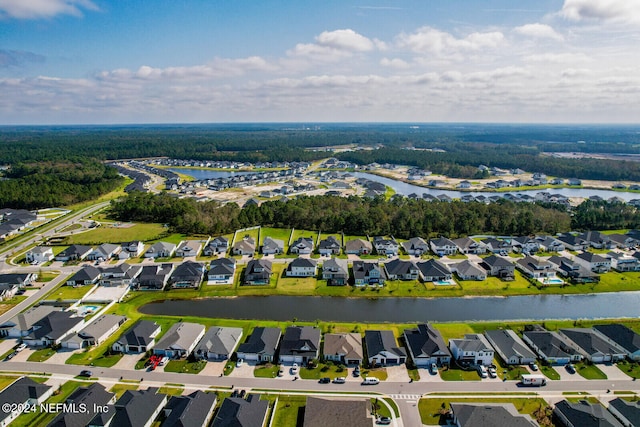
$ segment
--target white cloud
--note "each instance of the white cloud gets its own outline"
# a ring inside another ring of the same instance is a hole
[[[519,34],[530,37],[539,38],[546,38],[561,41],[563,40],[563,36],[557,32],[550,26],[545,24],[537,23],[528,24],[514,28],[514,31]]]
[[[567,52],[565,53],[548,53],[534,54],[526,56],[522,59],[526,62],[560,63],[567,63],[565,64],[592,62],[592,59],[584,53],[573,53]]]
[[[560,15],[568,19],[575,21],[598,21],[626,23],[640,23],[640,0],[565,0]]]
[[[505,42],[505,37],[500,31],[482,32],[474,32],[462,38],[457,38],[451,34],[428,26],[425,26],[410,34],[403,33],[398,36],[397,41],[398,45],[402,48],[407,48],[416,53],[427,53],[446,56],[459,54],[463,52],[476,51],[498,47]]]
[[[385,67],[388,67],[398,69],[406,69],[410,67],[409,63],[401,59],[397,58],[394,58],[390,59],[385,57],[381,59],[380,64]]]
[[[90,0],[0,0],[0,17],[5,16],[5,17],[21,19],[33,19],[50,18],[62,14],[77,16],[82,16],[82,10],[91,10],[95,11],[100,9]]]
[[[377,39],[370,39],[350,29],[341,29],[333,31],[325,31],[315,37],[315,43],[299,43],[292,49],[286,52],[289,57],[305,57],[325,61],[336,61],[342,58],[351,56],[356,53],[363,53],[372,51],[376,49],[384,51],[387,47],[385,43]]]

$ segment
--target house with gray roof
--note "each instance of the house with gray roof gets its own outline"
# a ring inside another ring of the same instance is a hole
[[[589,230],[582,233],[577,236],[586,242],[590,246],[596,249],[605,249],[603,248],[612,249],[616,244],[612,244],[608,236],[598,231]]]
[[[175,252],[176,257],[194,257],[198,256],[202,249],[203,245],[201,241],[197,240],[188,240],[186,241],[182,241],[178,246]]]
[[[618,397],[610,402],[608,409],[623,425],[629,427],[629,426],[634,427],[640,426],[640,402],[637,401],[633,402]]]
[[[144,254],[144,258],[168,258],[172,257],[175,253],[178,245],[168,242],[156,242],[147,249]]]
[[[83,260],[90,254],[92,250],[92,246],[78,245],[73,244],[58,254],[55,258],[56,261],[60,261]]]
[[[465,365],[479,365],[490,366],[493,362],[495,351],[486,338],[481,334],[467,334],[461,339],[449,339],[449,347],[451,351],[452,357],[456,360],[458,364]]]
[[[265,400],[261,400],[259,395],[249,394],[246,399],[238,397],[228,397],[224,399],[213,421],[212,427],[262,427],[265,423],[270,401]]]
[[[178,322],[170,327],[169,329],[156,345],[153,350],[153,354],[174,358],[186,357],[194,350],[197,344],[204,335],[205,331],[205,327],[200,324],[184,322]]]
[[[91,319],[90,323],[77,333],[66,338],[60,343],[63,348],[78,349],[100,344],[110,337],[114,333],[126,322],[127,318],[123,316],[108,314],[99,316],[96,320]]]
[[[161,331],[161,326],[152,321],[146,320],[138,320],[132,327],[123,334],[120,337],[112,346],[113,351],[125,353],[143,353],[153,348],[155,344],[155,339]]]
[[[491,237],[481,240],[481,243],[485,246],[487,250],[493,253],[497,253],[510,252],[512,249],[511,243],[506,240],[501,240]]]
[[[190,261],[186,261],[176,266],[169,278],[169,283],[172,288],[199,288],[199,287],[203,280],[205,272],[205,267],[204,263]]]
[[[611,259],[591,252],[582,252],[574,257],[575,262],[579,263],[586,268],[594,272],[599,273],[604,273],[608,272],[611,268]]]
[[[36,246],[27,251],[25,257],[26,262],[30,264],[41,264],[50,261],[54,259],[53,249],[48,246]]]
[[[408,349],[414,364],[418,367],[429,367],[433,363],[439,366],[449,365],[451,360],[451,354],[439,331],[429,324],[420,324],[414,329],[405,329],[403,335]]]
[[[122,249],[123,248],[119,245],[108,243],[103,243],[96,248],[87,255],[87,260],[102,260],[104,261],[109,260],[117,256]]]
[[[532,331],[527,331],[523,332],[523,341],[529,345],[538,355],[542,360],[551,365],[558,365],[562,366],[574,362],[582,360],[583,356],[577,351],[571,347],[565,339],[556,332],[552,331],[536,330]]]
[[[193,427],[208,426],[212,420],[217,398],[216,393],[206,393],[200,390],[198,390],[187,395],[172,396],[164,408],[164,413],[165,419],[160,427]]]
[[[106,267],[100,268],[101,274],[100,280],[98,282],[100,286],[105,286],[109,287],[114,286],[130,286],[142,271],[143,266],[125,263],[120,264],[112,267]]]
[[[564,244],[556,238],[549,236],[538,236],[536,239],[541,250],[547,252],[560,252],[565,250]]]
[[[321,333],[319,328],[307,326],[288,326],[280,344],[279,363],[292,363],[305,364],[314,359],[318,359],[320,347]]]
[[[536,427],[540,425],[529,416],[520,414],[512,403],[501,404],[495,403],[463,403],[451,402],[450,406],[454,425],[458,427]]]
[[[513,279],[515,274],[515,265],[500,256],[492,255],[488,257],[483,259],[481,266],[488,271],[488,275],[497,277],[508,280],[509,279]]]
[[[557,240],[561,242],[567,250],[578,251],[582,251],[586,249],[589,245],[585,240],[580,237],[570,233],[564,233],[558,236]]]
[[[517,335],[513,330],[507,329],[501,329],[497,330],[491,330],[485,331],[484,335],[502,359],[508,365],[522,365],[534,363],[536,359],[536,355],[527,346]]]
[[[23,312],[18,314],[4,323],[0,325],[0,336],[14,338],[19,338],[28,335],[33,329],[34,324],[54,311],[60,311],[59,307],[47,305],[38,305],[30,308]]]
[[[314,249],[314,241],[312,237],[300,237],[291,243],[290,249],[291,254],[311,254]]]
[[[368,240],[360,239],[352,239],[354,240],[347,241],[345,245],[345,254],[366,255],[372,253],[373,248],[372,244]]]
[[[614,270],[619,272],[640,271],[640,261],[636,258],[626,253],[616,252],[611,251],[605,255],[611,262],[611,266]]]
[[[357,260],[353,262],[352,272],[353,270],[354,282],[355,286],[376,285],[383,285],[387,277],[384,269],[382,269],[377,261],[369,262]]]
[[[443,237],[438,238],[430,240],[430,247],[433,253],[439,256],[454,255],[457,251],[457,245],[451,240],[447,238]]]
[[[261,252],[266,255],[275,254],[284,254],[284,241],[280,239],[275,239],[267,235],[264,239],[262,247]]]
[[[388,330],[366,330],[364,343],[368,362],[370,366],[377,366],[398,365],[406,362],[407,354],[405,349],[397,344],[397,342],[392,331]]]
[[[593,272],[589,269],[569,258],[555,255],[549,258],[547,261],[554,264],[558,275],[569,280],[573,283],[592,283],[597,282],[601,279],[598,274]]]
[[[373,239],[373,246],[375,249],[377,254],[389,256],[389,255],[394,256],[398,254],[399,249],[400,245],[392,238],[388,239],[382,236],[375,236]]]
[[[237,350],[237,358],[249,361],[264,362],[273,362],[274,358],[281,336],[281,330],[278,328],[274,328],[256,327],[245,343],[240,344]]]
[[[218,258],[211,261],[209,270],[207,274],[207,285],[224,284],[232,284],[236,273],[236,260],[232,258]]]
[[[97,413],[94,411],[89,411],[95,413],[95,418],[88,424],[94,426],[142,427],[150,427],[161,412],[168,399],[166,394],[158,393],[159,388],[151,387],[145,390],[126,390],[114,404],[108,406],[108,410],[104,413]]]
[[[94,266],[88,265],[79,270],[65,282],[67,286],[80,286],[93,285],[97,284],[100,279],[102,272]]]
[[[9,385],[0,392],[0,405],[3,409],[0,413],[0,426],[7,426],[16,418],[24,412],[21,408],[36,406],[36,407],[45,402],[46,399],[52,395],[55,389],[52,386],[36,382],[28,377],[21,377]]]
[[[327,281],[327,285],[332,286],[342,286],[347,285],[349,277],[348,260],[335,258],[324,261],[322,268],[322,278]]]
[[[229,239],[223,236],[219,236],[211,239],[208,243],[203,250],[203,256],[209,256],[226,253],[229,248]]]
[[[420,276],[420,270],[416,264],[412,261],[406,260],[402,260],[398,258],[385,263],[384,262],[384,267],[388,280],[417,280]]]
[[[624,325],[618,324],[605,324],[592,326],[595,333],[608,342],[615,344],[625,351],[627,357],[631,360],[640,361],[640,335]]]
[[[452,279],[452,274],[448,266],[439,261],[435,259],[431,259],[426,261],[417,263],[422,279],[426,282],[447,281]]]
[[[318,247],[318,252],[322,255],[328,255],[326,256],[335,255],[339,255],[341,251],[341,245],[335,237],[330,235],[327,238],[320,241]]]
[[[569,346],[576,350],[592,363],[601,363],[623,361],[626,355],[625,351],[616,344],[604,339],[591,328],[567,328],[558,330],[560,335],[565,339]]]
[[[199,359],[208,360],[216,360],[220,361],[229,359],[231,355],[239,343],[243,335],[243,329],[231,327],[219,327],[215,326],[208,329],[194,350],[194,356]]]
[[[325,360],[329,360],[334,362],[352,366],[355,365],[357,366],[362,364],[363,358],[362,336],[358,333],[328,333],[324,335],[323,353],[322,355]]]
[[[147,265],[143,266],[142,270],[131,287],[142,290],[163,290],[169,280],[169,278],[174,269],[174,265],[171,262],[159,265]]]
[[[462,254],[477,254],[477,255],[486,253],[487,250],[485,245],[472,239],[468,237],[464,237],[452,240],[456,246],[458,251]]]
[[[68,336],[78,331],[85,325],[84,318],[76,316],[75,312],[55,311],[50,313],[35,323],[29,333],[23,337],[23,342],[30,346],[50,346],[60,344]]]
[[[429,253],[429,244],[423,238],[419,237],[413,237],[405,242],[401,244],[404,249],[408,255],[420,256],[425,253]]]
[[[555,277],[555,265],[544,259],[530,256],[526,256],[525,258],[518,259],[516,262],[516,266],[525,276],[536,279],[545,278],[550,278]]]
[[[465,260],[459,263],[450,265],[451,272],[456,273],[460,280],[469,280],[482,281],[487,279],[487,271],[474,262],[469,260]]]
[[[586,400],[581,400],[576,403],[571,403],[566,400],[562,400],[554,406],[553,413],[562,425],[566,427],[624,427],[618,420],[599,403],[591,403]]]
[[[264,259],[252,259],[247,265],[244,271],[243,284],[246,285],[269,285],[272,273],[272,265],[271,261]]]
[[[116,402],[115,393],[108,392],[102,384],[95,382],[88,386],[76,388],[66,400],[65,403],[69,405],[74,405],[78,408],[84,407],[88,408],[105,407]],[[84,411],[79,410],[75,411],[62,411],[49,423],[47,427],[77,427],[89,425],[96,415],[95,411],[91,410]]]
[[[294,258],[287,266],[285,273],[287,277],[315,277],[317,274],[317,266],[316,261],[311,259],[305,258]]]
[[[339,399],[329,399],[307,396],[304,414],[304,427],[372,427],[374,419],[370,409],[370,402],[366,399],[351,399],[347,400],[343,397]]]
[[[247,235],[233,245],[232,250],[233,255],[254,255],[256,248],[255,240],[251,237]]]

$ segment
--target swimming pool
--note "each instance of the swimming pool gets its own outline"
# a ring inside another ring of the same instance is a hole
[[[452,279],[448,279],[450,280],[445,280],[433,281],[433,284],[437,286],[449,286],[458,284]]]
[[[556,277],[551,277],[553,278],[538,278],[539,282],[545,285],[561,285],[565,283],[563,280]]]
[[[77,310],[77,314],[81,316],[87,316],[94,313],[96,311],[101,307],[94,305],[84,305],[82,306],[78,306]]]

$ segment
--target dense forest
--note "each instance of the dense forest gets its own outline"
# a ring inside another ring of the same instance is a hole
[[[503,202],[490,204],[453,202],[431,202],[401,198],[386,201],[382,198],[370,199],[355,197],[348,198],[327,196],[303,197],[284,202],[280,201],[270,201],[257,206],[251,205],[242,209],[233,203],[221,206],[214,202],[198,203],[191,199],[177,199],[165,194],[133,193],[122,199],[111,202],[110,215],[115,219],[125,221],[142,221],[167,223],[176,232],[189,233],[216,234],[229,233],[240,228],[258,225],[274,227],[319,230],[323,232],[342,232],[352,235],[392,235],[398,238],[409,238],[416,235],[427,236],[443,235],[453,237],[484,233],[507,235],[525,235],[537,232],[554,233],[571,230],[571,218],[562,206],[545,207],[536,204]]]
[[[82,159],[71,161],[52,161],[36,163],[21,163],[14,165],[4,173],[7,179],[0,180],[0,207],[6,207],[30,209],[57,206],[63,206],[94,199],[105,193],[112,191],[122,184],[124,180],[115,169],[96,161]]]

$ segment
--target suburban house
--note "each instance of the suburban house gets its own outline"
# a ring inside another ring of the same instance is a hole
[[[120,328],[120,326],[127,321],[126,317],[117,315],[107,314],[99,317],[91,322],[76,334],[69,336],[61,342],[61,347],[72,349],[79,349],[101,344]]]
[[[335,237],[330,235],[327,238],[320,241],[318,246],[318,250],[319,254],[328,256],[333,255],[339,255],[341,250],[341,245]]]
[[[513,239],[511,243],[514,251],[515,252],[523,253],[528,254],[532,254],[536,252],[540,249],[540,245],[538,240],[532,237],[525,236],[521,236]]]
[[[174,269],[169,278],[169,283],[172,288],[198,288],[203,280],[205,272],[205,267],[204,263],[189,261],[187,261],[180,264]]]
[[[384,263],[384,267],[388,280],[417,280],[420,276],[420,270],[416,264],[412,261],[403,260],[399,259],[394,259],[388,262]]]
[[[216,414],[211,427],[229,427],[233,426],[250,427],[261,427],[265,425],[267,414],[269,407],[269,401],[265,400],[261,400],[259,395],[253,394],[249,394],[246,399],[238,397],[228,397],[224,399]]]
[[[575,261],[565,257],[557,256],[553,256],[548,259],[548,262],[553,263],[555,266],[557,274],[569,280],[574,283],[591,283],[599,281],[599,275],[593,272]]]
[[[555,277],[555,269],[553,264],[546,260],[530,256],[526,256],[525,258],[518,259],[516,262],[516,266],[525,276],[536,279]]]
[[[404,248],[408,255],[420,256],[425,253],[428,253],[429,249],[429,245],[423,238],[419,237],[413,237],[407,241],[402,243],[403,248]]]
[[[489,366],[493,364],[494,354],[495,352],[493,348],[482,334],[467,334],[461,339],[449,339],[449,346],[452,356],[459,364],[466,365],[480,365]]]
[[[619,397],[609,402],[608,409],[611,413],[627,427],[640,425],[640,405],[639,401],[631,402]]]
[[[208,285],[217,284],[232,284],[235,276],[236,268],[236,260],[232,258],[218,258],[211,261],[208,273]]]
[[[586,231],[586,232],[579,234],[578,237],[585,241],[590,247],[597,249],[604,249],[606,248],[611,249],[616,246],[610,240],[608,236],[603,234],[598,231]]]
[[[143,242],[139,241],[130,241],[132,242],[123,243],[122,248],[118,256],[119,259],[123,259],[136,258],[141,256],[144,252],[145,246]]]
[[[233,245],[232,250],[232,255],[239,255],[243,256],[246,255],[252,255],[255,253],[256,247],[255,241],[252,237],[248,236],[244,236],[244,237]]]
[[[84,387],[80,387],[71,393],[64,403],[68,404],[72,407],[80,408],[84,407],[88,409],[99,407],[105,407],[116,402],[115,393],[108,392],[102,384],[96,382]],[[52,421],[48,425],[48,427],[60,427],[83,426],[90,425],[93,419],[96,415],[96,411],[90,410],[83,411],[77,410],[75,411],[60,411]],[[92,423],[94,424],[105,425],[107,423]]]
[[[332,286],[342,286],[347,285],[349,277],[348,263],[346,259],[333,258],[324,261],[322,269],[322,278],[327,281],[327,285]]]
[[[398,345],[392,331],[386,330],[367,330],[365,333],[365,347],[369,366],[377,366],[398,365],[406,362],[407,354],[405,349]]]
[[[611,266],[614,270],[619,272],[640,271],[640,261],[636,258],[625,253],[615,252],[610,252],[605,256],[611,261]]]
[[[476,254],[478,255],[486,253],[487,250],[485,245],[472,239],[468,237],[464,237],[452,240],[456,246],[458,251],[462,254]]]
[[[582,251],[586,249],[589,245],[585,240],[580,237],[570,233],[565,233],[558,236],[557,240],[561,242],[567,250],[576,251]]]
[[[355,286],[376,285],[383,285],[386,279],[386,276],[384,271],[377,262],[368,262],[355,260],[353,263],[352,272],[353,270],[354,282]]]
[[[100,286],[130,286],[142,271],[143,266],[124,263],[111,267],[101,268],[101,276],[99,282]]]
[[[624,325],[618,324],[606,324],[604,325],[597,325],[593,326],[593,331],[606,341],[619,347],[624,350],[629,359],[635,361],[640,361],[640,335]]]
[[[485,238],[481,242],[487,249],[489,251],[493,253],[503,253],[510,252],[512,249],[511,243],[505,240],[500,240],[493,238]]]
[[[18,314],[11,319],[0,325],[0,337],[19,338],[27,335],[33,331],[33,327],[38,321],[55,311],[59,311],[61,308],[47,305],[38,305],[30,308],[23,312]]]
[[[609,240],[611,245],[621,249],[627,250],[638,245],[640,242],[639,240],[631,236],[625,234],[621,234],[615,233],[616,234],[611,234],[607,236]]]
[[[78,245],[72,245],[67,248],[58,254],[54,259],[57,261],[63,261],[63,262],[75,260],[83,260],[90,254],[92,250],[92,246]]]
[[[200,324],[184,322],[179,322],[172,325],[159,341],[153,349],[153,353],[157,355],[173,358],[179,358],[188,356],[194,349],[197,344],[203,336],[205,332],[205,327]]]
[[[101,276],[101,271],[97,268],[93,266],[88,265],[79,270],[65,282],[67,286],[78,286],[93,285],[97,284]]]
[[[431,259],[423,262],[418,262],[417,265],[423,280],[426,282],[448,281],[452,279],[452,274],[448,266],[439,261],[435,259]]]
[[[244,272],[243,285],[269,285],[272,273],[272,265],[271,261],[264,259],[252,259],[247,265]]]
[[[168,396],[162,393],[158,393],[159,389],[155,387],[150,387],[146,390],[126,390],[116,402],[112,405],[107,406],[108,410],[104,412],[94,412],[95,416],[88,425],[94,426],[151,427],[158,416],[162,411],[168,400]]]
[[[403,335],[408,349],[414,364],[418,367],[430,367],[433,362],[438,366],[449,365],[451,360],[451,354],[440,332],[429,324],[419,324],[416,329],[405,329]]]
[[[373,247],[369,241],[361,239],[355,239],[346,242],[345,247],[345,254],[366,255],[372,253]]]
[[[115,257],[119,254],[122,249],[121,246],[109,243],[103,243],[93,250],[89,254],[86,258],[89,260],[100,260],[104,261],[109,260]]]
[[[284,241],[280,239],[275,239],[269,236],[264,238],[262,249],[261,252],[266,255],[275,254],[284,254]]]
[[[451,402],[450,407],[453,420],[453,425],[457,427],[508,427],[537,427],[540,425],[528,415],[520,414],[513,403],[507,403],[503,404],[495,403],[461,403]]]
[[[447,238],[443,237],[438,237],[440,238],[430,240],[430,247],[433,253],[441,257],[443,256],[452,255],[456,253],[458,248],[456,244],[451,240]]]
[[[78,331],[85,325],[84,318],[76,316],[76,312],[58,311],[53,311],[33,324],[31,330],[27,335],[23,336],[23,342],[29,346],[35,347],[38,346],[51,346],[61,344],[62,341],[70,335]]]
[[[7,426],[28,408],[37,407],[45,402],[53,393],[55,388],[49,385],[39,383],[28,377],[23,376],[10,384],[0,392],[0,404],[3,409],[0,413],[0,427]]]
[[[142,270],[134,282],[134,287],[143,290],[162,290],[168,282],[170,276],[174,268],[174,265],[170,263],[158,265],[147,265],[143,266]]]
[[[308,396],[306,402],[303,427],[371,427],[374,422],[374,417],[371,413],[370,403],[367,399],[360,398],[356,400],[338,400],[334,398],[328,399]]]
[[[300,237],[294,241],[290,246],[290,252],[293,254],[311,254],[314,249],[314,243],[313,238],[309,237]]]
[[[177,247],[175,244],[167,242],[157,242],[152,245],[148,248],[144,254],[144,258],[171,258],[175,254]]]
[[[563,426],[568,427],[624,427],[616,418],[599,403],[592,403],[583,399],[576,403],[572,403],[566,400],[562,400],[556,404],[553,410],[553,414]]]
[[[256,327],[248,338],[245,343],[240,344],[236,352],[237,358],[249,361],[262,362],[273,362],[274,358],[281,336],[281,331],[279,328],[261,327]]]
[[[280,344],[279,359],[279,363],[292,363],[305,364],[314,359],[318,359],[319,355],[321,336],[320,328],[306,326],[291,326],[286,328],[285,332]]]
[[[219,327],[213,326],[204,335],[194,350],[194,356],[199,359],[210,360],[216,360],[220,361],[229,359],[235,349],[239,343],[243,333],[243,328],[225,327]]]
[[[36,246],[26,252],[26,262],[30,264],[40,264],[45,263],[54,259],[53,249],[51,247],[43,246]]]
[[[592,363],[602,363],[615,362],[624,360],[626,353],[623,349],[609,340],[603,338],[591,328],[568,328],[559,330],[559,334],[566,340],[567,344],[576,350]]]
[[[547,252],[560,252],[565,250],[565,246],[562,242],[555,238],[550,236],[540,236],[536,238],[536,239],[541,250]]]
[[[323,358],[337,363],[341,363],[350,366],[356,365],[357,366],[361,364],[363,360],[362,336],[358,333],[328,333],[324,335],[323,354]]]
[[[485,331],[484,335],[502,359],[508,365],[521,365],[535,363],[536,356],[517,335],[513,330],[508,330],[501,329],[499,330],[491,330]]]
[[[185,241],[181,241],[175,252],[175,256],[184,258],[187,257],[195,257],[199,254],[202,249],[202,242],[198,240],[189,240]]]
[[[113,351],[125,353],[143,353],[152,349],[155,344],[155,337],[161,332],[161,327],[155,322],[147,320],[138,320],[132,327],[123,334],[120,337],[112,346]]]
[[[465,260],[459,263],[449,265],[451,272],[456,273],[460,280],[469,281],[469,280],[482,281],[487,279],[487,271],[474,262],[469,260]]]
[[[582,252],[574,257],[575,261],[591,271],[598,273],[603,273],[608,272],[611,268],[611,259],[602,256],[591,252]]]
[[[228,238],[222,236],[218,236],[210,240],[208,244],[204,247],[203,254],[205,256],[210,256],[218,254],[222,254],[226,253],[229,247],[229,242]]]
[[[373,246],[378,254],[381,255],[394,256],[398,254],[399,248],[399,244],[393,239],[387,239],[381,236],[375,236],[373,239]]]
[[[523,341],[529,345],[538,355],[542,360],[551,365],[566,365],[573,362],[582,360],[583,356],[574,349],[570,347],[566,340],[556,332],[543,330],[523,331]]]
[[[502,279],[513,279],[515,274],[515,265],[500,256],[492,255],[488,257],[483,259],[481,266],[488,271],[489,276],[493,276],[498,277]]]
[[[311,259],[305,258],[296,258],[291,262],[289,263],[285,271],[286,277],[315,277],[317,274],[317,266],[316,261]]]
[[[164,414],[165,420],[162,425],[166,427],[208,426],[212,420],[215,407],[217,400],[217,395],[214,393],[206,393],[200,390],[198,390],[186,395],[172,396],[164,408]]]

